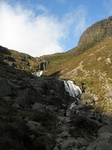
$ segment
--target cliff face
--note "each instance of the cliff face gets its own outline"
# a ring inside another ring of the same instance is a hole
[[[85,30],[85,31],[80,38],[78,45],[78,50],[81,51],[82,51],[90,47],[91,47],[102,40],[111,36],[112,36],[112,16],[107,19],[105,19],[94,24]]]

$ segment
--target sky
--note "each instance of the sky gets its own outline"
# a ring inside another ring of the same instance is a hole
[[[77,46],[80,38],[83,33],[87,28],[95,23],[100,20],[105,19],[112,15],[112,0],[0,0],[0,45],[20,52],[26,53],[32,56],[37,57],[50,54],[65,52]]]

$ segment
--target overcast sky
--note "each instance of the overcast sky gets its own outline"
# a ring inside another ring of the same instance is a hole
[[[27,53],[35,57],[42,56],[42,55],[51,54],[59,52],[64,52],[69,50],[77,46],[80,37],[85,30],[90,26],[96,22],[101,20],[107,18],[112,15],[112,0],[0,0],[0,45],[11,49],[18,50],[16,51]]]

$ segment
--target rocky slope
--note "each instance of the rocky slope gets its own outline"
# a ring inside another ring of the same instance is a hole
[[[110,16],[109,18],[99,22],[88,28],[81,37],[77,47],[65,53],[49,55],[37,59],[25,54],[14,51],[0,46],[0,150],[8,150],[12,149],[17,150],[68,150],[74,149],[81,150],[103,150],[112,149],[112,106],[111,102],[112,95],[111,91],[112,85],[111,86],[112,62],[111,58],[112,54],[112,47],[111,38],[112,32],[111,26],[112,20]],[[65,89],[63,80],[72,79],[80,87],[83,93],[82,95],[76,98],[71,97]],[[42,59],[46,60],[47,68],[41,77],[36,77],[35,74],[39,68],[40,62]],[[75,101],[76,105],[73,109],[70,109],[70,105]],[[76,114],[77,110],[79,110],[79,114]]]
[[[3,74],[0,78],[0,129],[1,127],[0,134],[0,149],[3,150],[15,149],[18,150],[22,149],[23,150],[37,150],[35,149],[44,150],[61,150],[80,149],[78,150],[94,149],[94,147],[104,147],[104,143],[102,140],[106,141],[107,145],[105,146],[105,150],[111,146],[111,142],[109,142],[111,139],[111,124],[112,120],[110,114],[96,112],[94,109],[93,103],[89,102],[91,97],[87,100],[86,94],[83,94],[81,99],[75,109],[79,109],[80,107],[80,112],[86,112],[86,117],[82,115],[78,115],[74,114],[75,110],[74,109],[70,110],[68,109],[69,113],[67,116],[63,116],[65,111],[71,103],[75,100],[66,93],[63,80],[56,77],[43,76],[39,78],[28,74],[19,74],[19,78],[14,77],[12,78],[11,74],[13,74],[15,68],[12,67],[13,72],[11,71],[9,76]],[[15,75],[18,75],[17,69]],[[88,105],[84,102],[87,101]],[[6,66],[10,69],[10,66]]]

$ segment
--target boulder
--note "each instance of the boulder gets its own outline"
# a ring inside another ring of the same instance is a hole
[[[85,146],[89,145],[88,144],[87,140],[83,138],[79,137],[77,139],[79,144],[80,142],[80,145]]]
[[[98,133],[102,133],[107,132],[112,133],[112,125],[106,125],[102,127],[98,130]]]
[[[89,106],[93,106],[95,103],[94,97],[90,94],[88,93],[85,94],[84,92],[81,96],[81,100],[83,104],[85,104]]]
[[[96,139],[93,143],[88,146],[87,150],[112,150],[112,135],[108,135],[110,136],[101,136]],[[107,139],[107,137],[108,137],[108,138]]]
[[[108,150],[106,149],[111,150],[112,150],[112,125],[106,125],[102,127],[98,130],[98,138],[92,143],[91,143],[87,149],[88,150]]]
[[[38,102],[34,103],[33,107],[32,105],[33,110],[35,110],[44,111],[46,107],[44,107],[46,106],[40,103],[36,103]]]
[[[41,125],[41,124],[37,122],[33,121],[29,121],[28,120],[27,125],[30,129],[31,130],[35,131],[42,126]]]
[[[39,101],[43,102],[43,98],[40,92],[30,88],[25,88],[27,89],[21,89],[19,90],[17,95],[16,102],[17,103],[21,106],[23,107],[28,106],[35,103],[36,102],[41,102]]]
[[[15,102],[12,106],[14,108],[18,108],[16,109],[20,108],[19,104],[18,104]]]
[[[67,138],[69,139],[64,140],[61,146],[61,150],[69,150],[73,149],[76,150],[78,142],[76,142],[78,141],[71,137]]]
[[[52,149],[54,150],[58,150],[60,149],[56,146]]]

